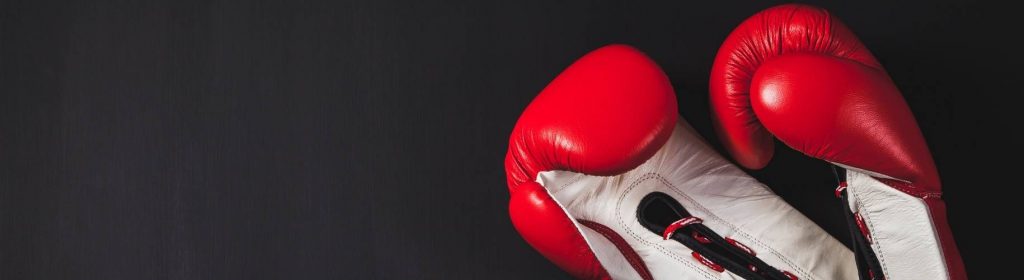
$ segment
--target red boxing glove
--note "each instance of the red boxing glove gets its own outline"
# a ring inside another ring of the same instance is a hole
[[[867,277],[891,279],[966,279],[964,268],[947,222],[938,174],[922,135],[909,108],[883,68],[850,30],[825,10],[805,5],[782,5],[761,12],[746,20],[729,35],[717,54],[710,78],[710,99],[717,130],[728,151],[743,166],[755,169],[763,168],[773,155],[773,136],[790,147],[812,157],[827,161],[846,169],[846,178],[837,191],[848,202],[850,219],[859,234],[854,235],[861,273]]]
[[[612,45],[594,51],[575,62],[545,88],[524,111],[512,133],[505,163],[511,197],[509,208],[513,224],[525,240],[544,256],[575,277],[589,279],[847,279],[856,278],[856,265],[850,251],[768,189],[720,156],[678,116],[674,91],[669,81],[656,64],[636,49],[621,45]]]

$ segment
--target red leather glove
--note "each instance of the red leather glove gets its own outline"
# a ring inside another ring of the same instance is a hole
[[[720,156],[684,121],[677,116],[675,95],[669,81],[656,64],[636,49],[621,45],[612,45],[594,51],[575,62],[545,88],[524,111],[512,133],[505,163],[511,199],[509,209],[513,224],[525,240],[544,256],[575,277],[589,279],[827,279],[852,279],[856,277],[856,266],[851,252],[768,189]]]
[[[847,27],[824,9],[803,5],[782,5],[761,12],[746,20],[729,35],[717,54],[710,78],[710,98],[717,131],[729,152],[744,167],[756,169],[764,167],[773,155],[773,136],[790,147],[812,157],[827,161],[846,169],[845,179],[837,193],[847,200],[851,222],[856,229],[857,252],[863,275],[878,279],[966,279],[966,274],[947,222],[939,177],[928,148],[909,108],[881,65]]]

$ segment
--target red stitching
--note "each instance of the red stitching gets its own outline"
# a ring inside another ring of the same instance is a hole
[[[781,272],[791,280],[798,280],[799,278],[793,274],[787,271],[785,271]]]
[[[835,196],[838,198],[842,197],[841,196],[841,194],[848,186],[846,181],[841,181],[838,186],[835,190]]]
[[[712,241],[706,237],[702,235],[698,232],[697,231],[693,231],[692,233],[692,237],[699,242],[703,244],[708,244],[712,243]]]
[[[699,218],[690,216],[692,217],[685,217],[672,223],[664,230],[663,235],[664,240],[668,240],[674,232],[681,228],[685,227],[689,225],[702,223],[702,220]]]
[[[869,244],[873,242],[869,230],[866,226],[862,217],[859,213],[860,212],[855,212],[854,215],[855,221],[859,229],[863,236],[865,236],[866,240]]]
[[[612,229],[599,223],[582,219],[578,222],[587,227],[592,229],[602,235],[610,241],[626,259],[638,274],[645,280],[653,280],[653,276],[646,266],[643,260],[629,244],[619,235]]]
[[[725,240],[730,244],[742,250],[748,254],[752,256],[756,256],[756,252],[747,246],[733,239],[726,237]]]
[[[721,266],[707,259],[697,252],[693,251],[691,255],[701,263],[715,271],[720,272],[724,272],[724,268]]]
[[[802,274],[809,275],[810,273],[800,266],[794,260],[765,244],[765,241],[760,240],[755,236],[742,230],[737,226],[728,222],[710,213],[711,218],[723,223],[732,229],[736,230],[737,234],[749,237],[748,242],[752,242],[768,249],[767,252],[777,258]],[[679,187],[666,179],[659,174],[655,173],[648,173],[635,180],[630,184],[629,188],[618,197],[622,199],[627,195],[629,190],[636,188],[639,184],[649,180],[656,180],[662,184],[669,186],[676,194],[689,201],[696,202],[696,200],[679,190]],[[695,207],[710,212],[707,208],[697,203]],[[663,248],[655,247],[658,251],[667,252]],[[639,237],[627,229],[627,231],[635,237]],[[620,219],[623,218],[617,214]]]
[[[884,276],[881,278],[876,278],[874,272],[875,271],[870,270],[868,271],[869,275],[869,278],[873,280],[879,279],[881,280],[885,280]]]

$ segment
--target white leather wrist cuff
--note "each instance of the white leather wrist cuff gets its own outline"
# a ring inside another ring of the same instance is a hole
[[[938,237],[927,207],[923,200],[900,191],[887,185],[867,174],[853,169],[847,169],[847,187],[849,206],[853,213],[860,216],[869,235],[870,245],[876,256],[886,279],[948,279],[947,273]]]
[[[661,235],[648,230],[637,220],[637,209],[641,200],[650,193],[661,192],[671,196],[696,217],[703,219],[703,224],[722,236],[736,240],[752,249],[761,260],[780,270],[787,271],[802,279],[857,279],[857,272],[852,252],[760,183],[720,156],[697,135],[681,118],[669,141],[650,159],[635,169],[621,175],[605,177],[562,171],[550,171],[538,173],[537,182],[546,188],[571,217],[603,224],[618,233],[638,254],[655,277],[667,275],[680,279],[740,279],[729,271],[717,272],[700,263],[691,255],[692,250],[673,240],[664,240]],[[612,243],[600,234],[577,223],[598,259],[614,279],[640,279],[637,274]]]

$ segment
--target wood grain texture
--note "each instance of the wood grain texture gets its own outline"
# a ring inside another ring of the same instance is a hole
[[[66,2],[0,0],[0,279],[559,279],[567,277],[519,238],[509,222],[502,164],[508,136],[522,108],[563,68],[584,53],[607,43],[628,43],[644,50],[664,67],[678,92],[680,111],[699,132],[714,141],[707,109],[707,76],[717,47],[736,23],[772,3],[669,1],[663,3],[471,1],[445,3],[426,1],[96,1]],[[890,71],[917,116],[943,176],[952,225],[972,277],[998,272],[979,250],[998,241],[985,237],[992,227],[976,218],[993,206],[988,188],[1005,188],[1010,167],[992,166],[991,159],[1004,154],[1001,143],[1020,143],[1002,131],[1011,119],[1009,105],[999,101],[1014,79],[996,66],[1008,64],[1009,48],[976,31],[1004,25],[1011,17],[994,16],[988,5],[924,0],[898,3],[840,1],[820,4],[843,18]],[[755,174],[799,209],[845,242],[847,232],[830,187],[834,182],[826,166],[780,147],[775,164]]]

